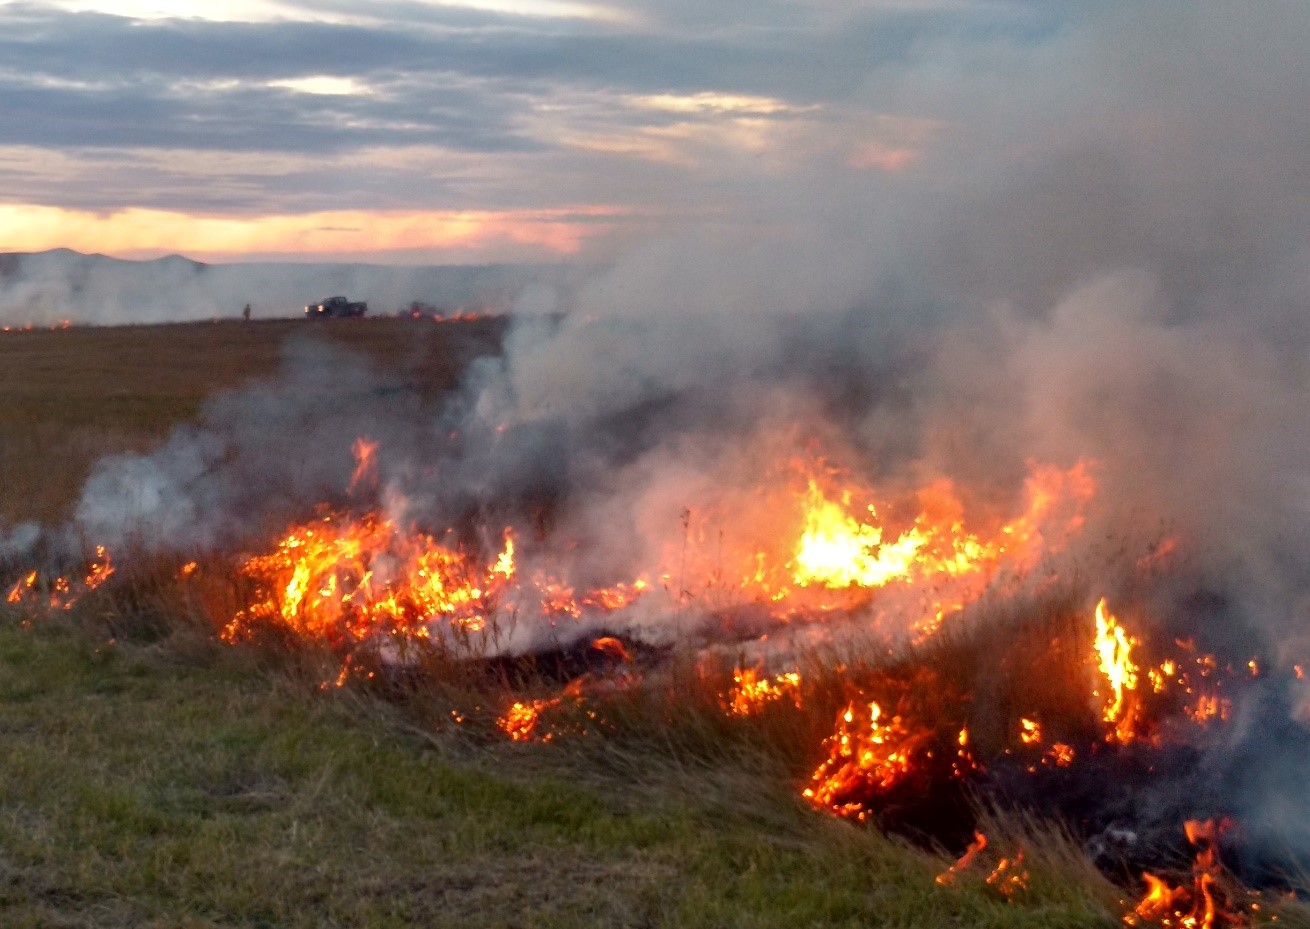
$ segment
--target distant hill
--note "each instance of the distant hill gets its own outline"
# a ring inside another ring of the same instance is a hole
[[[35,253],[0,253],[0,325],[51,325],[67,319],[75,323],[114,324],[194,320],[237,316],[248,302],[257,319],[298,315],[304,305],[337,293],[369,303],[371,315],[384,315],[398,312],[415,301],[449,312],[466,309],[501,312],[524,308],[537,312],[555,311],[562,295],[572,289],[585,271],[575,266],[511,264],[407,267],[364,264],[243,263],[207,264],[176,255],[145,261],[133,261],[60,249]]]

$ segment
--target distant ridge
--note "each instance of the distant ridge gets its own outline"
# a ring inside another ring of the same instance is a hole
[[[236,315],[249,302],[257,319],[296,316],[305,305],[336,293],[368,302],[373,315],[398,313],[415,302],[446,312],[465,310],[509,312],[527,301],[534,312],[554,312],[563,294],[573,289],[589,269],[563,264],[505,264],[402,266],[362,263],[243,262],[208,264],[177,254],[142,260],[123,259],[62,248],[39,252],[0,252],[0,325],[43,325],[64,321],[99,324],[184,321]]]

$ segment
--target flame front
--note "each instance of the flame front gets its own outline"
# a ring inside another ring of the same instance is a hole
[[[417,530],[403,530],[376,513],[356,518],[330,512],[317,521],[290,529],[271,554],[252,557],[241,567],[241,574],[253,582],[262,596],[232,619],[221,632],[225,641],[237,641],[262,622],[275,621],[304,637],[338,645],[359,643],[381,634],[430,638],[437,623],[458,634],[482,633],[514,576],[512,538],[507,532],[503,551],[487,566],[480,566],[475,559]]]

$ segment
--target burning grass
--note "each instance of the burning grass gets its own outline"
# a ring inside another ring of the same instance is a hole
[[[13,750],[0,772],[0,841],[5,852],[0,914],[5,924],[366,926],[396,924],[495,926],[524,922],[544,926],[770,926],[867,924],[890,919],[905,926],[1022,926],[1099,924],[1105,895],[1076,888],[1034,863],[1034,909],[1015,908],[979,886],[935,887],[932,878],[948,862],[862,831],[816,820],[763,779],[724,764],[690,766],[662,752],[585,739],[546,746],[469,735],[462,727],[441,739],[415,729],[395,707],[334,687],[327,697],[295,682],[315,679],[314,665],[280,653],[280,673],[270,677],[258,650],[222,650],[201,636],[150,645],[93,643],[63,614],[26,632],[0,626],[0,721]]]
[[[59,630],[71,622],[118,643],[98,652],[74,640],[72,650],[89,655],[83,686],[104,666],[135,668],[128,674],[207,674],[209,666],[236,668],[246,694],[266,676],[241,677],[244,655],[298,686],[274,690],[310,716],[325,715],[324,729],[391,730],[395,753],[435,751],[459,773],[434,777],[481,778],[512,763],[528,785],[553,777],[577,785],[579,856],[592,855],[593,817],[619,817],[688,791],[710,805],[662,808],[656,839],[620,830],[599,866],[624,900],[603,907],[620,926],[632,911],[657,924],[737,925],[709,888],[748,861],[784,884],[760,884],[750,870],[729,880],[731,897],[757,917],[805,880],[838,894],[842,906],[808,891],[788,905],[820,924],[887,913],[872,875],[918,884],[916,892],[899,885],[905,925],[936,925],[943,912],[968,913],[969,924],[1099,924],[1117,910],[1130,925],[1195,926],[1248,925],[1275,914],[1294,925],[1299,911],[1273,896],[1250,897],[1221,866],[1216,838],[1203,839],[1195,886],[1184,870],[1144,874],[1139,860],[1167,860],[1160,846],[1137,848],[1118,872],[1125,889],[1116,891],[1074,847],[1088,842],[1086,824],[1045,825],[1085,798],[1089,780],[1134,777],[1167,754],[1174,726],[1209,727],[1184,711],[1206,687],[1236,675],[1194,651],[1159,661],[1104,601],[1089,608],[1074,589],[976,609],[948,631],[891,656],[812,649],[787,670],[746,663],[742,651],[670,652],[607,636],[524,658],[471,658],[430,638],[412,640],[406,662],[378,648],[360,648],[371,636],[307,637],[291,624],[267,625],[240,650],[217,653],[210,613],[260,593],[259,578],[239,582],[212,563],[146,563],[130,558],[113,574],[92,563],[82,598],[52,611],[45,599],[18,604],[34,632],[6,640],[19,666],[46,647],[47,662],[71,643]],[[827,827],[788,795],[843,818],[864,821],[963,856],[957,862],[887,843],[880,830]],[[654,886],[683,885],[692,910],[649,910]],[[580,919],[575,901],[547,895],[536,903],[548,924]],[[201,894],[222,913],[273,913],[250,887],[235,911]],[[124,624],[124,618],[166,614],[163,635],[194,644],[145,645],[161,635],[158,623]],[[176,887],[150,899],[159,912],[188,912]],[[500,556],[486,560],[479,582],[513,576]],[[225,851],[221,881],[252,882]],[[32,869],[46,868],[58,855],[26,845]],[[695,822],[736,823],[711,841]],[[173,855],[182,842],[180,826],[161,830]],[[302,822],[308,808],[298,804],[278,822]],[[301,696],[316,691],[340,695],[320,705]],[[828,861],[828,875],[790,856]],[[1137,879],[1147,883],[1140,903],[1127,894]],[[654,842],[658,867],[636,851]],[[379,835],[378,855],[391,855],[389,840]],[[120,829],[142,829],[135,812]],[[1029,821],[1000,809],[1035,811]],[[414,813],[402,804],[394,828]],[[276,921],[297,924],[279,909]]]
[[[1095,496],[1095,465],[1032,465],[1014,509],[985,518],[967,510],[961,490],[940,479],[890,498],[815,453],[778,462],[762,485],[681,514],[681,529],[637,572],[602,578],[578,574],[553,526],[477,513],[448,526],[426,524],[379,494],[373,462],[378,445],[360,438],[354,477],[337,499],[265,536],[252,527],[244,548],[196,551],[193,559],[91,549],[85,564],[13,572],[3,606],[37,638],[74,621],[115,654],[204,655],[191,669],[215,662],[219,643],[281,680],[296,702],[317,691],[326,708],[351,705],[372,723],[453,766],[427,773],[457,795],[478,779],[517,784],[503,769],[571,784],[564,832],[536,837],[564,842],[581,871],[586,857],[617,852],[594,867],[619,888],[620,901],[589,902],[608,924],[819,924],[886,919],[907,925],[937,925],[942,914],[974,924],[1126,924],[1210,928],[1303,916],[1299,907],[1241,889],[1219,829],[1224,799],[1199,792],[1198,764],[1223,737],[1236,700],[1258,683],[1295,673],[1264,654],[1240,654],[1166,634],[1151,612],[1152,579],[1178,547],[1173,539],[1106,572],[1109,598],[1061,560]],[[203,894],[207,910],[294,925],[299,916],[251,900],[234,910]],[[533,911],[544,925],[582,919],[571,898],[545,893]],[[384,832],[399,833],[415,802],[447,809],[450,797],[396,787],[406,798]],[[616,823],[650,808],[679,825],[623,830]],[[1165,781],[1172,801],[1148,812],[1133,796]],[[511,830],[526,826],[491,799],[481,814]],[[691,909],[671,908],[655,888],[676,882]],[[368,922],[363,910],[319,911],[321,918]],[[325,758],[324,779],[356,763]],[[378,881],[393,846],[379,837]],[[426,922],[469,920],[420,908]],[[55,858],[48,848],[28,858],[32,870]],[[502,841],[460,833],[476,849]],[[887,891],[871,878],[914,882]],[[506,909],[481,903],[491,925]],[[392,814],[389,795],[365,801]],[[728,821],[724,836],[698,821]],[[181,913],[167,891],[156,905]],[[507,864],[479,859],[484,874]],[[682,790],[713,803],[679,800]]]

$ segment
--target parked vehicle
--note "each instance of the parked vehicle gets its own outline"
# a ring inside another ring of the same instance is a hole
[[[305,306],[304,311],[308,319],[320,318],[363,317],[367,311],[367,302],[352,302],[343,296],[331,296],[319,303]]]

